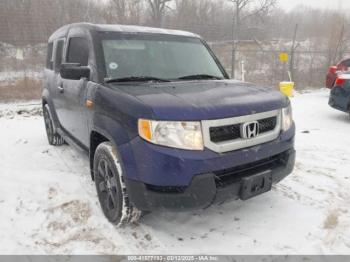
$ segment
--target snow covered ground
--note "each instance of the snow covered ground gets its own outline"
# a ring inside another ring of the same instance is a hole
[[[144,217],[140,223],[124,229],[117,229],[107,222],[100,209],[93,184],[90,179],[87,157],[72,147],[66,146],[56,148],[48,145],[41,116],[34,105],[0,105],[0,254],[198,254],[202,253],[225,254],[350,254],[350,119],[346,114],[330,109],[327,103],[329,93],[325,90],[296,95],[293,99],[294,114],[297,125],[296,149],[298,154],[295,172],[270,192],[245,202],[237,201],[195,212],[181,213],[155,212]]]

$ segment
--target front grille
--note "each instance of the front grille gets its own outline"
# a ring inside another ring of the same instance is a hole
[[[224,188],[224,187],[240,181],[244,177],[250,176],[267,170],[271,170],[276,168],[280,166],[286,165],[288,156],[288,152],[285,152],[278,155],[273,156],[259,161],[243,165],[228,169],[226,169],[214,172],[216,186],[219,188]]]
[[[233,140],[237,139],[242,138],[242,136],[240,132],[241,126],[243,124],[236,124],[232,125],[223,126],[215,127],[210,127],[209,130],[210,134],[210,138],[212,142],[217,143]],[[259,126],[259,132],[260,134],[268,132],[274,130],[277,124],[277,117],[269,117],[271,118],[267,118],[258,120]]]
[[[259,134],[271,131],[275,129],[277,122],[277,118],[275,117],[270,117],[272,118],[261,119],[263,120],[258,120],[259,124]]]
[[[240,124],[235,124],[237,125],[232,125],[217,127],[212,127],[209,129],[210,133],[210,137],[212,142],[216,143],[225,141],[232,140],[240,138]]]
[[[221,119],[205,120],[201,121],[204,145],[207,148],[218,153],[224,153],[245,148],[251,147],[269,142],[277,139],[280,134],[281,128],[281,118],[282,116],[280,108],[276,110],[253,114]],[[243,124],[245,128],[241,128]],[[244,133],[240,134],[242,130]],[[260,135],[256,132],[259,131]],[[245,137],[251,137],[248,139]]]

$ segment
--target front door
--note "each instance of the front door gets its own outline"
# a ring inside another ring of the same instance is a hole
[[[54,77],[53,82],[52,80],[53,85],[50,89],[51,95],[53,102],[55,110],[60,126],[63,127],[62,123],[64,111],[66,107],[66,103],[63,94],[62,84],[62,80],[60,74],[60,70],[62,62],[65,40],[66,39],[62,38],[54,42],[53,49],[53,58],[52,65],[54,72]]]
[[[85,108],[86,99],[86,87],[88,79],[73,80],[60,78],[59,87],[63,101],[64,106],[60,110],[59,116],[63,129],[70,135],[84,145],[87,145],[88,141],[84,141],[87,139],[87,123],[85,113],[86,107]],[[82,66],[88,66],[89,56],[89,49],[88,40],[83,37],[74,37],[69,37],[66,48],[65,63],[72,63],[79,64]]]

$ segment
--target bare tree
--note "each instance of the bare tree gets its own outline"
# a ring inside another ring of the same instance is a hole
[[[131,24],[139,24],[141,20],[142,0],[110,0],[109,5],[106,6],[104,10],[105,14],[106,22],[108,23]]]
[[[182,30],[187,30],[199,34],[209,41],[224,40],[231,40],[231,28],[232,14],[228,7],[227,0],[176,0],[174,5],[172,5],[172,11],[167,15],[166,26],[170,26]]]
[[[243,22],[248,18],[253,17],[262,17],[268,13],[275,5],[277,0],[227,0],[234,4],[235,11],[234,16],[234,28],[236,36],[239,37],[240,31],[240,26],[241,28]]]
[[[231,77],[234,78],[235,76],[235,70],[236,56],[235,52],[236,48],[236,44],[235,43],[237,39],[240,39],[240,37],[242,22],[249,17],[253,17],[260,16],[267,13],[275,4],[277,0],[227,0],[234,4],[235,11],[232,29],[232,54]]]
[[[345,51],[348,49],[347,43],[349,39],[348,38],[346,32],[345,21],[344,17],[338,16],[340,15],[333,14],[332,17],[333,19],[330,24],[330,29],[329,36],[325,36],[328,38],[328,44],[327,48],[328,52],[327,63],[326,67],[327,66],[331,65],[337,62],[343,58],[344,58]]]
[[[111,0],[112,7],[115,7],[113,8],[112,9],[113,13],[117,13],[116,14],[116,21],[119,23],[125,23],[127,15],[127,5],[126,0]],[[114,11],[115,9],[115,12]]]
[[[167,5],[168,1],[169,2],[173,0],[147,0],[148,6],[149,4],[151,14],[152,22],[153,25],[158,27],[162,27],[163,23],[163,19]]]

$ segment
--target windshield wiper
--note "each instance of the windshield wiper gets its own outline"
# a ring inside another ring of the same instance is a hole
[[[194,80],[209,79],[222,80],[223,78],[216,76],[205,74],[198,74],[194,75],[190,75],[177,78],[180,80]]]
[[[149,76],[129,76],[131,77],[115,78],[107,78],[105,79],[105,83],[120,82],[152,82],[150,81],[157,82],[170,82],[170,80],[160,78]]]

